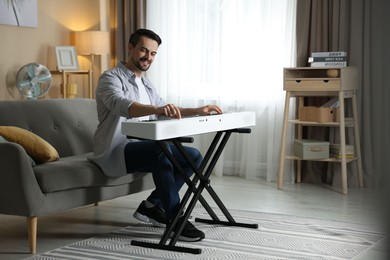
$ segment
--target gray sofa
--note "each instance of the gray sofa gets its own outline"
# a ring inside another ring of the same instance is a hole
[[[153,188],[154,186],[151,174],[145,173],[135,173],[116,178],[106,177],[96,165],[87,160],[92,151],[93,142],[92,138],[98,123],[95,100],[87,99],[45,99],[43,100],[12,100],[0,101],[0,126],[15,126],[31,131],[51,144],[58,152],[60,159],[56,161],[40,164],[33,166],[29,160],[25,150],[22,146],[16,143],[0,143],[0,214],[23,216],[27,218],[30,248],[31,253],[36,253],[37,219],[41,216],[107,200]]]

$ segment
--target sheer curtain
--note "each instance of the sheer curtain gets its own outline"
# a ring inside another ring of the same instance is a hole
[[[283,67],[294,66],[295,56],[295,1],[287,0],[186,0],[172,0],[168,1],[148,0],[146,7],[146,26],[160,35],[163,41],[154,64],[147,73],[147,77],[156,85],[162,97],[168,101],[184,107],[197,106],[211,103],[220,105],[224,111],[255,111],[257,123],[250,134],[238,134],[232,136],[215,170],[216,175],[239,175],[249,179],[266,178],[270,181],[276,180],[279,157],[281,124],[284,103],[283,80]],[[212,136],[210,135],[195,136],[195,146],[205,151]]]

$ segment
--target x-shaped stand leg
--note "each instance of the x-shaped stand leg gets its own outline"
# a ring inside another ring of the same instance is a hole
[[[228,140],[233,132],[238,133],[250,133],[250,129],[244,128],[240,129],[235,129],[217,132],[199,168],[197,167],[192,160],[186,153],[182,144],[183,138],[178,138],[166,140],[172,142],[183,156],[195,174],[192,181],[186,177],[183,170],[180,165],[164,144],[158,141],[164,153],[178,170],[186,178],[186,182],[189,187],[182,199],[178,213],[174,219],[167,227],[159,243],[153,243],[133,240],[131,243],[133,245],[158,249],[198,254],[202,253],[200,248],[192,248],[177,246],[175,244],[196,204],[199,200],[212,219],[204,219],[196,218],[195,221],[210,224],[214,224],[252,228],[258,228],[257,224],[238,223],[233,218],[210,184],[210,176]],[[228,221],[221,221],[206,201],[201,194],[205,188],[206,189]],[[184,218],[180,226],[176,227],[180,217]],[[173,235],[167,245],[167,243],[173,231]],[[193,195],[191,201],[187,204],[190,199],[192,193]]]

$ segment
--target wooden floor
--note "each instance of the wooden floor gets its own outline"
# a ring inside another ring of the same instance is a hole
[[[260,180],[247,180],[236,177],[213,177],[211,182],[220,197],[228,208],[277,213],[358,223],[379,223],[382,218],[381,208],[377,203],[384,200],[378,199],[380,195],[378,191],[365,188],[350,189],[348,195],[343,195],[333,190],[328,186],[309,184],[284,184],[283,190],[277,190],[276,184]],[[38,218],[38,232],[37,253],[41,253],[123,227],[127,226],[130,221],[136,221],[132,216],[134,211],[142,200],[146,198],[149,192],[144,192],[137,194],[101,203],[97,206],[92,205],[58,214]],[[0,215],[0,259],[21,259],[30,256],[28,246],[26,220],[22,217]],[[390,259],[385,257],[386,248],[383,243],[358,259]],[[204,196],[208,197],[205,191]]]

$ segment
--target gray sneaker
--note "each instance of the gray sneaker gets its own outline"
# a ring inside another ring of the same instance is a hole
[[[136,219],[142,222],[149,223],[150,223],[157,227],[161,227],[165,228],[167,223],[165,211],[160,208],[156,206],[155,206],[151,208],[146,207],[145,201],[142,201],[141,203],[133,215]]]

